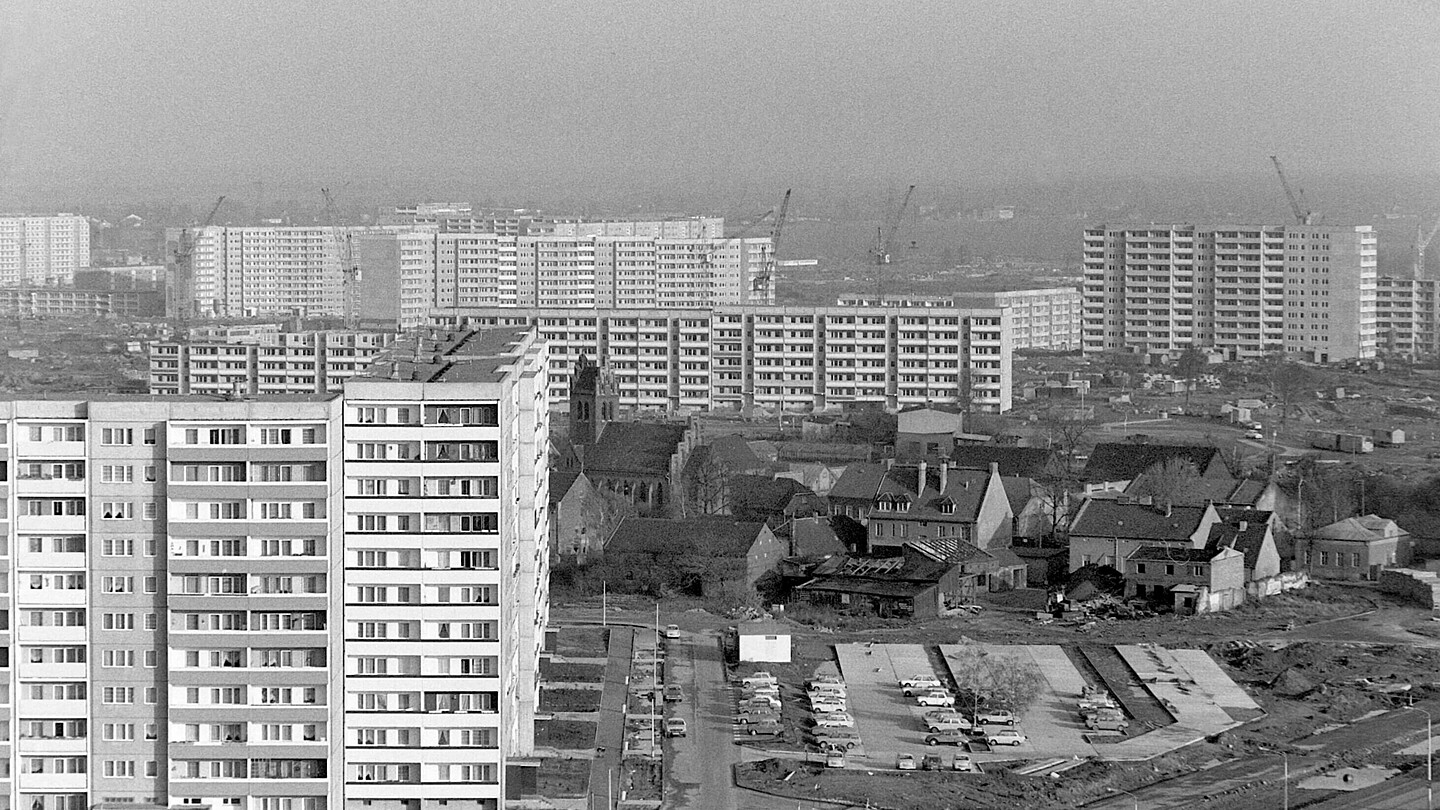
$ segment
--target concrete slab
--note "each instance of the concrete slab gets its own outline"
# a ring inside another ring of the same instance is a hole
[[[988,655],[1005,655],[1034,661],[1045,679],[1045,687],[1035,703],[1018,717],[1018,727],[1029,738],[1025,744],[1009,748],[1001,756],[1007,758],[1018,756],[1029,758],[1057,757],[1066,758],[1074,756],[1091,757],[1099,755],[1096,748],[1085,739],[1085,729],[1079,717],[1075,702],[1084,680],[1060,647],[1053,645],[1010,645],[980,644],[980,648]],[[941,645],[940,649],[948,664],[964,654],[965,645]]]
[[[1259,705],[1236,683],[1229,677],[1215,660],[1205,650],[1171,650],[1171,656],[1189,673],[1196,683],[1203,684],[1218,706],[1233,709],[1260,709]]]

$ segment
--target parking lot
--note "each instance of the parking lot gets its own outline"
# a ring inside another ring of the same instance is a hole
[[[980,645],[987,655],[1012,655],[1035,662],[1045,680],[1039,697],[1018,718],[1017,727],[1028,739],[1021,745],[974,753],[976,761],[1090,758],[1144,759],[1238,724],[1237,718],[1260,709],[1203,651],[1170,651],[1150,645],[1120,647],[1115,650],[1134,673],[1137,689],[1148,700],[1163,702],[1175,721],[1159,728],[1131,729],[1131,735],[1092,735],[1078,714],[1077,701],[1088,680],[1059,645]],[[850,758],[864,767],[894,768],[897,754],[943,753],[947,760],[957,749],[927,747],[923,716],[928,709],[903,696],[898,682],[903,678],[931,674],[950,684],[950,671],[936,672],[929,649],[919,644],[852,644],[836,646],[839,668],[847,684],[849,708],[864,743],[864,754]],[[959,645],[939,645],[939,652],[948,662],[962,653]]]

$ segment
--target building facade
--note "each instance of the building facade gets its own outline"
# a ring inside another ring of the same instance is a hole
[[[32,317],[67,316],[84,316],[132,319],[159,317],[164,316],[164,297],[159,291],[142,289],[120,290],[79,288],[71,286],[23,287],[0,288],[0,315]]]
[[[239,396],[339,392],[346,381],[366,375],[371,362],[396,340],[392,333],[318,331],[295,333],[270,332],[224,341],[205,340],[158,342],[148,345],[149,389],[152,394],[201,394]]]
[[[1122,352],[1149,355],[1175,355],[1190,347],[1219,350],[1229,359],[1252,359],[1280,352],[1321,363],[1374,357],[1377,350],[1377,240],[1372,226],[1284,225],[1272,226],[1093,228],[1084,230],[1084,352]]]
[[[76,271],[90,266],[90,236],[89,223],[85,216],[64,213],[52,215],[0,215],[0,287],[69,285],[73,282]]]
[[[672,221],[557,224],[553,233],[512,235],[487,232],[437,232],[436,225],[368,227],[208,227],[189,231],[194,246],[183,266],[176,266],[175,290],[190,290],[190,312],[207,317],[250,317],[276,313],[346,317],[387,328],[422,326],[430,309],[483,306],[600,308],[617,306],[679,308],[774,301],[774,258],[769,238],[722,238],[723,220],[697,219]],[[171,243],[178,250],[182,232],[172,228]]]
[[[504,799],[504,760],[530,752],[540,643],[547,618],[544,439],[546,424],[544,348],[522,334],[477,366],[450,364],[414,379],[357,381],[347,393],[224,401],[158,397],[0,402],[0,514],[8,642],[0,709],[13,732],[0,743],[0,800],[10,808],[77,810],[99,806],[230,806],[255,810],[498,808]]]
[[[701,309],[575,309],[478,307],[435,311],[434,322],[468,329],[535,324],[551,355],[551,402],[567,401],[571,373],[582,354],[612,371],[621,409],[663,411],[760,408],[806,411],[867,407],[900,408],[928,404],[964,405],[987,413],[1011,409],[1012,346],[1009,309],[721,306]]]
[[[887,296],[883,298],[843,298],[836,301],[839,306],[952,307],[975,309],[1010,308],[1014,350],[1031,349],[1061,351],[1072,351],[1080,348],[1083,310],[1081,291],[1074,287],[1059,287],[955,294],[951,296]]]

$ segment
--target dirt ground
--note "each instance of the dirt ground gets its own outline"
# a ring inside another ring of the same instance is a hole
[[[605,666],[600,664],[579,664],[562,662],[557,663],[550,659],[543,659],[540,668],[543,680],[548,683],[581,682],[598,682],[603,681]]]
[[[601,697],[601,689],[562,689],[542,688],[540,706],[541,712],[591,712],[598,711]]]
[[[596,741],[597,724],[589,721],[554,719],[537,722],[535,728],[535,742],[538,747],[579,750],[594,748]]]
[[[569,657],[591,657],[602,658],[607,655],[608,630],[600,627],[569,627],[560,629],[554,651],[558,655]]]
[[[553,798],[574,798],[586,795],[591,766],[590,760],[585,758],[557,758],[545,760],[543,766],[538,769],[537,778],[537,792],[541,795]]]

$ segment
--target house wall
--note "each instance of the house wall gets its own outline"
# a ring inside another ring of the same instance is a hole
[[[575,558],[581,561],[598,552],[605,539],[599,534],[600,527],[590,525],[585,512],[591,501],[600,497],[598,492],[585,476],[579,476],[560,500],[554,518],[554,542],[550,553],[558,557]]]
[[[1274,540],[1273,529],[1266,532],[1266,536],[1258,553],[1254,568],[1248,572],[1247,580],[1267,579],[1280,574],[1280,558]]]
[[[954,449],[954,436],[949,432],[936,432],[934,433],[901,433],[896,436],[895,447],[897,460],[910,461],[936,457],[948,457]]]
[[[1011,544],[1013,527],[1012,522],[1014,515],[998,474],[992,473],[988,480],[986,493],[982,501],[976,523],[975,542],[981,548],[1006,547]]]
[[[775,569],[788,552],[787,544],[778,538],[768,526],[764,526],[747,553],[745,582],[747,594],[752,593],[758,580],[765,574]]]
[[[1372,542],[1331,540],[1319,538],[1300,538],[1296,540],[1295,563],[1297,570],[1307,571],[1312,577],[1326,579],[1353,580],[1376,579],[1379,568],[1408,565],[1410,561],[1410,545],[1408,537],[1396,537]]]

